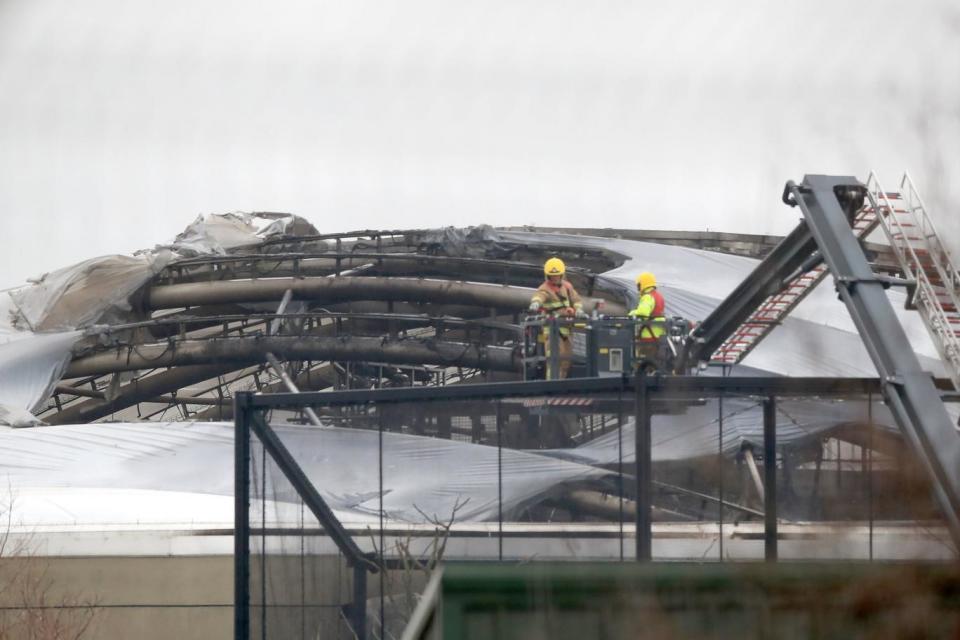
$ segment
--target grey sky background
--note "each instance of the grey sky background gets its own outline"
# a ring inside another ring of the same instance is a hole
[[[169,240],[200,213],[240,210],[290,211],[307,217],[322,231],[480,224],[532,224],[786,233],[798,215],[778,202],[784,181],[812,173],[844,173],[864,178],[872,167],[891,185],[909,169],[955,254],[960,253],[960,5],[954,1],[626,2],[491,1],[317,2],[0,0],[0,207],[5,251],[0,252],[0,288],[94,255],[129,252]]]

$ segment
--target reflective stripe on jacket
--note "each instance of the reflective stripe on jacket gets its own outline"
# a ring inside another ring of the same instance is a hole
[[[542,283],[532,297],[531,301],[539,301],[544,312],[551,315],[559,314],[562,310],[569,307],[575,309],[582,306],[581,298],[571,283],[564,279],[558,287],[547,281]]]
[[[664,314],[665,300],[657,289],[653,288],[641,294],[637,307],[629,312],[629,316],[648,321],[649,325],[642,327],[639,334],[642,339],[655,339],[665,334],[665,318]]]
[[[543,282],[531,298],[531,302],[538,301],[541,306],[541,311],[549,317],[561,317],[564,309],[571,308],[576,310],[582,307],[581,297],[570,282],[564,279],[560,285],[555,285],[548,280]],[[560,327],[559,332],[562,337],[568,338],[570,334],[570,327]],[[548,329],[544,326],[544,336],[546,336]]]

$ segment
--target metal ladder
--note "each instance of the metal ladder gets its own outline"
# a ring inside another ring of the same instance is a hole
[[[888,192],[883,189],[875,172],[871,172],[867,182],[867,195],[871,207],[880,213],[878,218],[905,277],[916,282],[916,287],[907,304],[918,310],[946,367],[955,388],[960,391],[960,274],[944,246],[910,177],[905,172],[898,192]]]
[[[780,290],[766,298],[757,308],[717,349],[711,358],[711,363],[717,364],[732,365],[741,362],[763,338],[767,336],[824,278],[828,271],[826,266],[822,261],[812,269],[797,274]],[[866,205],[858,211],[852,223],[852,228],[858,239],[865,239],[876,227],[878,223],[875,206]]]

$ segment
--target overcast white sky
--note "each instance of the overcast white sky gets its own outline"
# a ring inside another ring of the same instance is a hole
[[[169,240],[199,213],[244,210],[291,211],[310,218],[321,231],[476,224],[534,224],[786,233],[798,215],[778,202],[783,183],[811,172],[865,176],[872,167],[893,184],[905,168],[911,172],[956,253],[960,244],[960,5],[955,1],[826,1],[608,2],[510,1],[298,2],[71,0],[0,0],[0,203],[4,248],[0,255],[0,288],[94,255],[131,251]]]

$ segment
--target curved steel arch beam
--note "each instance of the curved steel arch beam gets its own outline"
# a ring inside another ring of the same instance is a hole
[[[174,341],[170,343],[117,348],[72,361],[64,374],[66,378],[154,368],[193,365],[246,365],[266,361],[266,354],[271,351],[283,359],[300,360],[373,361],[394,364],[427,364],[511,371],[519,371],[519,358],[512,348],[422,339],[391,340],[378,337],[337,337],[265,336],[256,337]]]
[[[122,387],[119,393],[110,400],[104,399],[90,399],[72,405],[53,415],[42,417],[48,424],[76,424],[90,422],[127,408],[136,404],[199,382],[223,375],[240,368],[231,362],[223,364],[211,364],[180,367],[135,380]]]
[[[294,299],[315,302],[338,302],[356,300],[375,300],[405,302],[427,302],[520,310],[526,308],[534,291],[530,288],[451,281],[410,278],[361,277],[335,277],[297,278],[285,277],[251,280],[206,282],[153,286],[146,293],[143,304],[150,310],[217,304],[279,301],[287,290],[292,290]],[[613,303],[607,305],[607,313],[618,313],[626,311]],[[596,299],[588,298],[584,300],[584,308],[590,312],[596,303]]]

